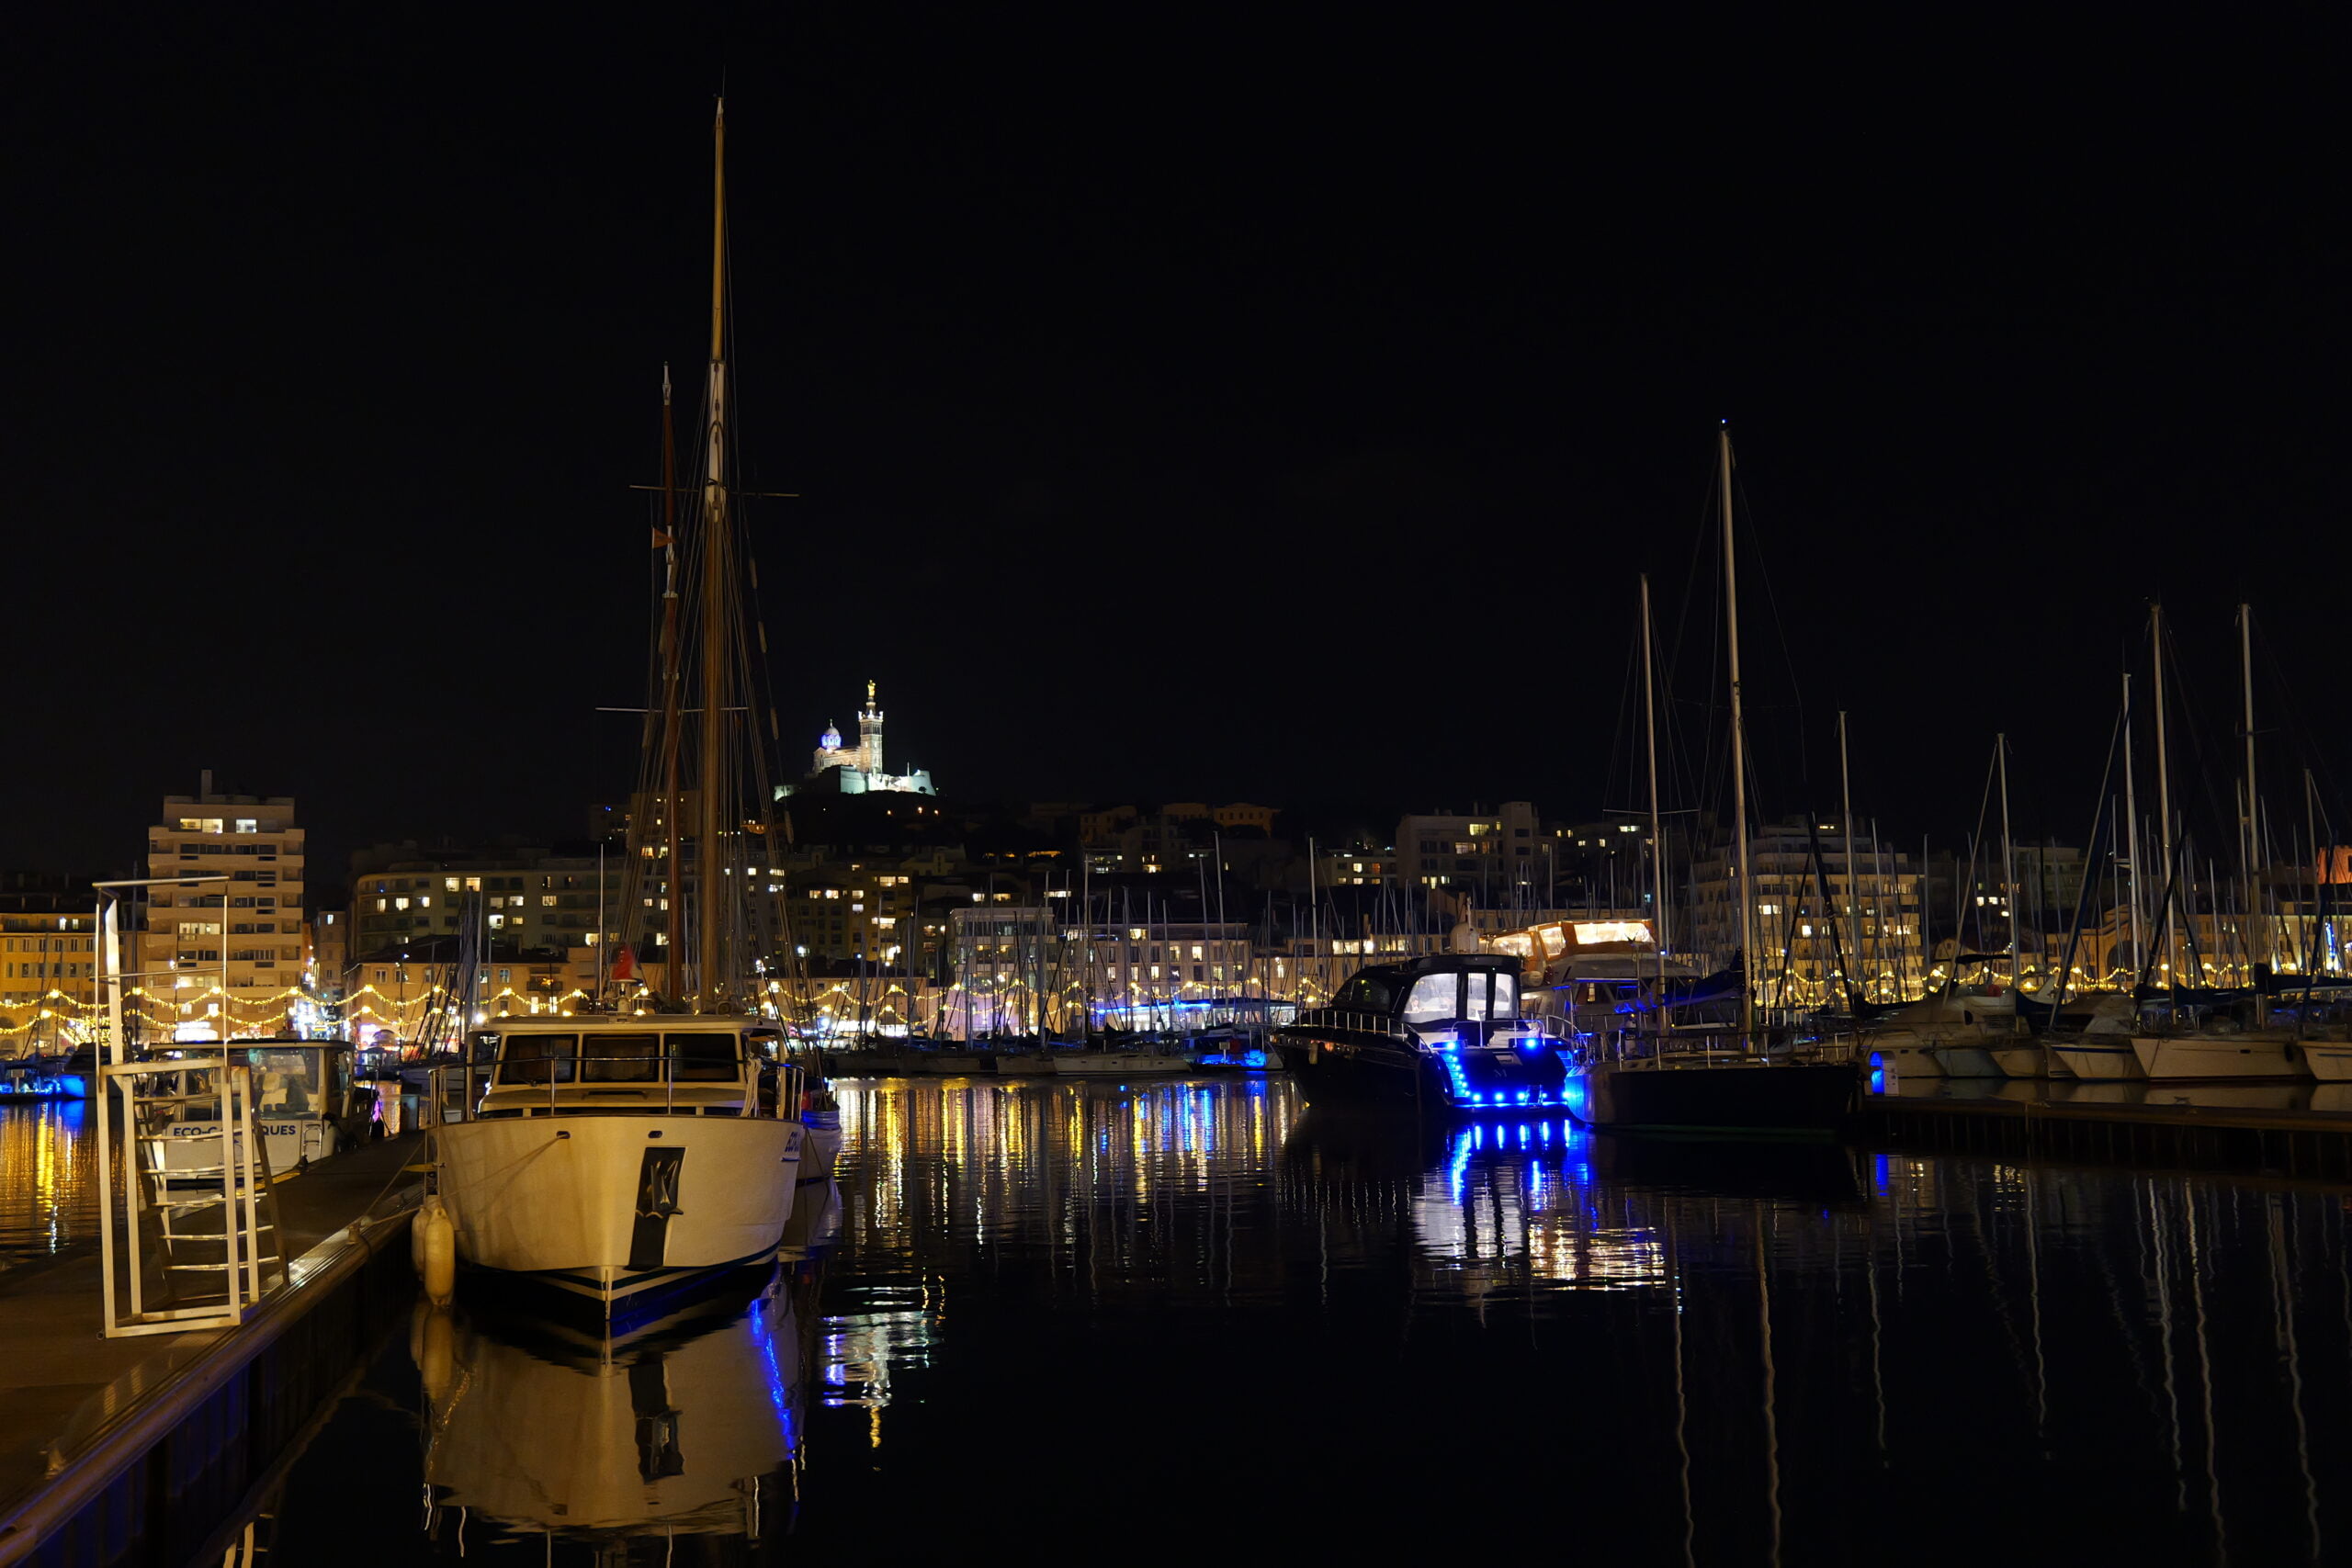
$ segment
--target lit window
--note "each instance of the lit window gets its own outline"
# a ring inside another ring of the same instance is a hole
[[[460,890],[460,883],[458,878],[453,876],[445,878],[445,891],[455,893]]]

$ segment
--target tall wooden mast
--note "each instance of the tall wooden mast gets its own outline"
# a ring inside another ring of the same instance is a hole
[[[696,779],[699,795],[696,868],[697,915],[695,1006],[696,1011],[716,1010],[725,1000],[723,910],[726,897],[723,832],[730,790],[727,787],[723,726],[727,723],[729,557],[732,539],[725,477],[726,394],[724,334],[725,265],[724,104],[720,99],[715,120],[711,330],[708,374],[708,422],[701,559],[701,717]]]
[[[661,704],[662,776],[663,871],[660,883],[665,917],[664,991],[673,998],[683,993],[684,953],[684,887],[683,873],[680,773],[682,761],[682,672],[679,642],[680,592],[677,578],[675,450],[671,378],[665,363],[662,388],[662,457],[663,501],[662,545],[665,567],[660,653],[662,676]]]

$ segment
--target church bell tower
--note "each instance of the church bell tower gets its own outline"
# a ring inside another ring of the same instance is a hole
[[[883,713],[878,705],[875,682],[868,680],[865,707],[858,715],[860,729],[859,768],[870,776],[884,774]]]

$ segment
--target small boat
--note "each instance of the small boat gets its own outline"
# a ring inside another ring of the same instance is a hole
[[[804,1145],[801,1067],[777,1060],[778,1030],[766,1021],[713,1014],[514,1019],[473,1032],[467,1066],[436,1071],[439,1120],[429,1131],[429,1161],[452,1222],[460,1268],[501,1273],[595,1306],[609,1322],[659,1309],[701,1285],[698,1277],[763,1264],[773,1258],[792,1211]]]
[[[248,1067],[254,1088],[255,1121],[272,1178],[282,1180],[375,1136],[377,1090],[352,1081],[353,1049],[346,1042],[271,1038],[231,1041],[225,1045],[178,1045],[162,1052],[159,1059],[182,1061],[186,1066],[159,1086],[175,1105],[173,1119],[159,1127],[165,1180],[218,1183],[221,1127],[215,1072],[230,1065]]]
[[[1430,1110],[1478,1112],[1568,1104],[1569,1078],[1565,1055],[1568,1044],[1543,1021],[1521,1016],[1520,960],[1510,955],[1447,953],[1363,967],[1338,990],[1329,1007],[1305,1010],[1272,1035],[1270,1048],[1298,1077],[1307,1096],[1413,1103]]]
[[[0,1100],[79,1100],[90,1098],[90,1086],[96,1077],[96,1054],[85,1046],[77,1052],[48,1055],[33,1054],[0,1061]]]

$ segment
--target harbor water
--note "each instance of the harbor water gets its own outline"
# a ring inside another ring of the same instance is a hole
[[[283,1562],[658,1562],[950,1560],[977,1549],[1164,1560],[1375,1552],[1382,1561],[1602,1552],[1627,1562],[2276,1563],[2335,1558],[2352,1545],[2352,1327],[2345,1193],[2256,1179],[2025,1166],[1837,1147],[1600,1140],[1557,1120],[1498,1121],[1448,1132],[1307,1106],[1282,1077],[1181,1083],[855,1082],[840,1089],[846,1138],[836,1190],[808,1219],[808,1257],[684,1320],[618,1347],[475,1304],[418,1317],[358,1367],[300,1456],[227,1536]],[[5,1247],[39,1251],[44,1221],[23,1200],[23,1128],[9,1122]]]

